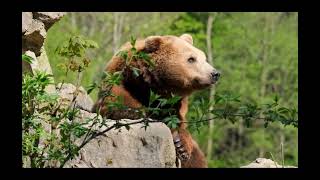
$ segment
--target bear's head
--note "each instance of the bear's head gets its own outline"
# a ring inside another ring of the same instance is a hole
[[[179,37],[175,36],[151,36],[145,39],[144,43],[144,47],[142,50],[150,54],[156,65],[154,69],[149,72],[145,72],[144,76],[147,81],[154,86],[162,89],[182,96],[191,94],[195,90],[206,88],[217,82],[220,74],[217,70],[208,63],[204,52],[193,46],[193,39],[191,35],[187,34],[184,34]]]

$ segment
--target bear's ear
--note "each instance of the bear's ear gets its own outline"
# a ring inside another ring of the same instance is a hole
[[[193,44],[193,39],[191,35],[189,34],[184,34],[180,36],[180,38],[186,41],[191,44]]]
[[[144,50],[149,53],[153,52],[159,49],[160,46],[162,42],[162,40],[160,36],[151,36],[145,39],[145,46]]]

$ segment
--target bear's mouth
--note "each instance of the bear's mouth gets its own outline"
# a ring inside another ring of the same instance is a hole
[[[201,81],[200,79],[196,78],[193,80],[193,88],[198,89],[203,89],[211,87],[214,83],[215,85],[217,81],[212,79],[211,79],[208,81]]]
[[[217,80],[211,79],[211,83],[208,85],[210,86],[217,83],[219,81]]]

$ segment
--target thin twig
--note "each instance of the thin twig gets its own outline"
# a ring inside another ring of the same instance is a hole
[[[86,134],[84,139],[82,143],[85,142],[85,141],[89,135],[92,129],[92,128],[96,123],[97,122],[93,122],[91,126],[90,127],[90,128]],[[98,119],[98,112],[97,115],[92,119]]]
[[[98,136],[102,135],[107,132],[114,128],[118,127],[118,128],[129,125],[137,124],[145,122],[145,118],[142,119],[142,120],[130,123],[122,124],[118,125],[117,123],[106,129],[105,130],[95,134],[90,137],[90,138],[78,147],[82,148],[85,145],[91,140],[97,137]],[[149,119],[148,122],[154,123],[155,122],[162,122],[158,120],[153,120]]]
[[[203,119],[202,121],[202,119],[197,121],[185,122],[190,124],[195,123],[204,122],[209,121],[220,118],[216,116],[216,117],[211,118],[207,119]],[[229,114],[229,116],[237,116],[241,117],[244,115],[238,114]],[[262,119],[263,120],[267,118],[257,117],[254,119]]]

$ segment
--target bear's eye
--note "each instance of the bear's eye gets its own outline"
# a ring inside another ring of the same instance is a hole
[[[189,64],[190,63],[193,63],[197,60],[195,58],[191,57],[188,59]]]

